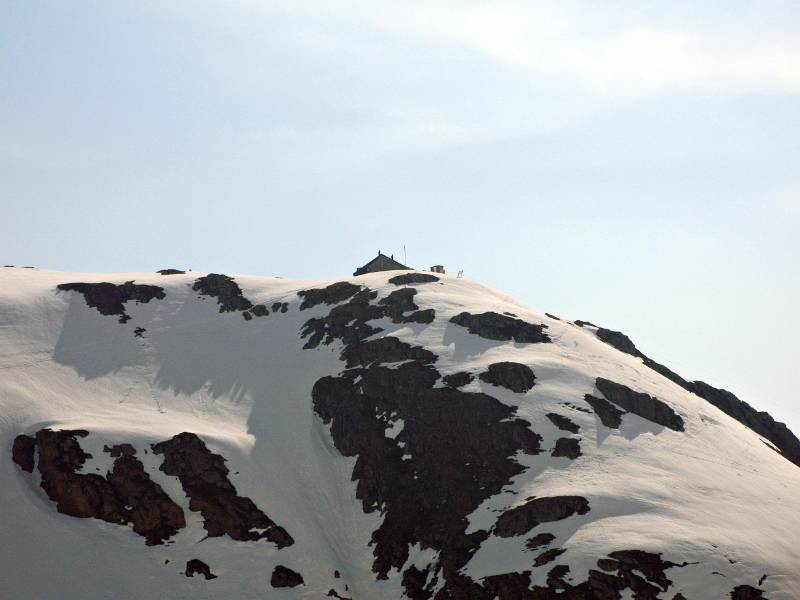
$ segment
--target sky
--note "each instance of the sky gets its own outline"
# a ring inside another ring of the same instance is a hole
[[[149,271],[167,267],[303,278],[346,277],[381,250],[423,269],[437,263],[502,291],[536,309],[625,331],[643,352],[685,376],[727,389],[800,433],[800,399],[794,378],[800,363],[800,4],[794,0],[545,2],[287,1],[0,1],[0,263],[71,271]]]

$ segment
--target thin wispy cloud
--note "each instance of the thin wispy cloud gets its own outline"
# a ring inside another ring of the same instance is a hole
[[[233,3],[173,4],[154,8],[197,23],[202,21],[279,46],[300,67],[324,69],[324,75],[308,83],[315,103],[331,114],[330,125],[290,119],[257,125],[253,138],[285,150],[275,154],[289,166],[313,163],[315,170],[334,169],[380,159],[401,152],[527,136],[560,130],[644,99],[677,94],[800,93],[800,41],[778,30],[769,35],[742,28],[741,22],[719,19],[670,22],[640,6],[571,2],[368,2],[333,3],[316,0],[239,0]],[[252,63],[234,66],[256,80],[266,76],[256,45]]]

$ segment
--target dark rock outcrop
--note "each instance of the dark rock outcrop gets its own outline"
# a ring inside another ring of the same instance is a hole
[[[94,283],[67,283],[58,285],[57,289],[63,291],[74,291],[82,294],[87,305],[98,310],[102,315],[119,315],[119,323],[126,323],[131,317],[126,313],[125,304],[130,301],[134,301],[138,303],[148,303],[152,300],[166,298],[163,288],[152,285],[143,285],[135,284],[132,280],[122,284],[116,285],[108,282]]]
[[[229,471],[222,456],[212,453],[198,436],[192,433],[183,432],[166,441],[151,445],[153,452],[165,458],[159,470],[177,477],[190,500],[189,509],[201,512],[209,538],[227,535],[235,540],[250,541],[265,539],[276,544],[280,549],[295,543],[287,531],[276,524],[248,498],[239,496],[235,488],[228,478]]]
[[[122,456],[135,456],[136,452],[135,448],[129,443],[123,443],[115,445],[112,446],[104,445],[103,451],[109,453],[111,457],[116,458]]]
[[[233,278],[223,274],[216,274],[212,273],[199,278],[192,284],[192,289],[202,295],[208,296],[216,298],[219,305],[219,312],[227,312],[244,311],[250,309],[253,305],[248,299],[244,297],[242,290]]]
[[[36,440],[39,455],[38,467],[41,477],[41,486],[51,500],[57,503],[57,510],[63,514],[84,518],[94,518],[121,525],[132,523],[134,532],[146,538],[147,545],[160,544],[186,525],[182,509],[172,501],[159,485],[152,481],[141,463],[131,453],[120,453],[106,477],[95,474],[83,474],[77,473],[90,456],[82,450],[77,438],[87,436],[88,432],[80,430],[55,431],[43,428],[37,433]]]
[[[580,427],[568,418],[564,416],[554,413],[549,413],[545,415],[558,429],[575,433],[579,433]]]
[[[394,337],[384,337],[357,344],[351,344],[342,351],[342,358],[345,362],[347,367],[362,366],[368,366],[373,363],[391,363],[412,360],[417,361],[422,364],[433,364],[438,358],[435,354],[424,348],[407,344]]]
[[[500,537],[512,537],[524,534],[543,522],[550,522],[563,520],[575,514],[583,515],[589,511],[589,504],[585,497],[578,496],[555,496],[534,498],[521,505],[506,511],[498,517],[493,533]]]
[[[503,387],[512,391],[519,393],[524,393],[530,390],[535,384],[535,375],[531,368],[523,364],[512,362],[497,362],[489,365],[488,370],[480,374],[479,377],[484,382]]]
[[[349,346],[383,330],[366,322],[387,317],[396,323],[430,323],[434,318],[433,309],[421,310],[413,303],[413,296],[416,291],[411,288],[407,288],[395,291],[376,305],[371,302],[377,298],[377,292],[365,288],[350,296],[348,301],[333,307],[326,316],[309,319],[301,328],[301,336],[308,339],[304,346],[305,349],[315,348],[321,343],[328,344],[337,339]],[[315,302],[325,302],[319,298],[329,298],[328,287],[321,290],[306,290],[305,302],[310,298]],[[416,311],[407,315],[403,314],[408,310]],[[345,293],[341,292],[334,297],[338,298]],[[320,296],[314,292],[325,292]]]
[[[337,304],[350,298],[361,290],[361,286],[346,282],[337,282],[324,288],[304,290],[297,292],[298,296],[302,299],[300,310],[308,309],[323,303],[327,305]]]
[[[250,311],[254,316],[258,317],[269,316],[269,311],[265,305],[254,305]]]
[[[218,577],[212,573],[211,573],[209,565],[198,559],[190,559],[186,564],[185,573],[186,577],[194,577],[194,574],[203,575],[207,581]]]
[[[425,589],[427,583],[430,567],[421,570],[412,565],[403,572],[402,583],[405,591],[405,595],[412,600],[429,600],[433,593]]]
[[[277,565],[272,572],[270,583],[273,588],[295,587],[304,584],[304,581],[302,575],[282,565]]]
[[[650,421],[676,431],[684,432],[684,423],[682,418],[668,405],[662,401],[647,394],[635,391],[623,385],[604,378],[596,378],[596,386],[606,399],[630,412]]]
[[[764,591],[753,587],[749,585],[741,585],[734,588],[730,593],[731,600],[765,600]]]
[[[450,322],[466,328],[471,333],[490,340],[504,341],[513,340],[518,343],[546,343],[551,342],[550,338],[544,331],[548,325],[540,324],[532,324],[519,319],[493,312],[486,312],[478,314],[472,314],[468,312],[463,312],[451,318]]]
[[[544,532],[535,535],[526,541],[526,548],[530,550],[538,549],[547,545],[551,543],[556,538],[553,534]]]
[[[420,311],[418,306],[414,303],[413,298],[416,294],[417,290],[413,288],[403,288],[392,292],[386,297],[380,300],[378,304],[385,308],[385,315],[390,318],[395,323],[421,323],[426,324],[430,323],[434,320],[435,314],[433,309],[428,309]],[[403,315],[410,312],[410,315]]]
[[[688,391],[706,400],[730,416],[772,442],[788,460],[800,466],[800,440],[783,423],[775,421],[767,412],[757,410],[727,390],[716,388],[702,381],[688,381],[665,366],[653,360],[641,352],[627,335],[620,332],[600,327],[596,334],[598,338],[620,351],[639,358],[647,366]]]
[[[571,459],[575,459],[582,455],[580,447],[580,440],[575,438],[559,438],[556,442],[554,449],[552,451],[551,456],[556,457],[566,457]]]
[[[398,286],[403,285],[423,284],[426,283],[436,282],[440,280],[440,278],[431,274],[425,273],[419,273],[414,272],[396,276],[389,279],[388,282]]]
[[[33,437],[21,434],[14,439],[12,449],[12,460],[23,470],[29,473],[33,472],[35,464],[35,453],[36,441]]]
[[[757,411],[751,406],[726,390],[713,387],[701,381],[694,381],[689,384],[691,391],[712,404],[730,416],[770,441],[775,445],[788,460],[800,466],[800,441],[788,428],[785,424],[774,420],[767,412]]]
[[[660,598],[676,600],[686,600],[681,594],[664,596],[673,583],[664,574],[667,569],[686,566],[662,560],[660,555],[636,550],[629,550],[611,553],[612,559],[602,558],[597,561],[598,567],[608,572],[590,569],[586,580],[575,584],[566,580],[570,570],[568,565],[557,565],[548,572],[546,586],[530,586],[530,571],[497,575],[485,578],[482,583],[491,595],[485,597],[503,600],[620,600],[622,591],[630,590],[636,600],[656,600]],[[536,559],[534,566],[541,566],[558,557],[563,550],[554,548],[543,553]]]
[[[471,373],[462,371],[444,376],[443,381],[448,387],[459,388],[471,383],[474,379],[473,375]]]
[[[539,567],[551,562],[557,558],[567,550],[560,548],[553,548],[545,551],[538,555],[534,560],[534,567]]]
[[[606,400],[588,394],[584,396],[584,400],[589,404],[600,419],[601,423],[605,426],[614,429],[619,429],[621,422],[621,417],[625,413]]]
[[[328,424],[336,447],[345,456],[357,457],[352,477],[357,481],[356,493],[366,512],[381,511],[384,516],[382,524],[372,535],[375,559],[373,569],[379,578],[386,578],[391,568],[403,569],[412,545],[417,544],[439,550],[439,560],[430,576],[408,569],[404,579],[416,597],[424,597],[441,577],[445,579],[448,592],[486,594],[480,586],[458,572],[488,533],[482,530],[466,535],[467,517],[483,500],[499,492],[512,477],[524,469],[513,458],[517,452],[539,453],[540,437],[529,429],[529,423],[514,417],[515,410],[482,393],[467,393],[448,387],[433,388],[440,375],[432,365],[438,357],[423,348],[412,346],[394,338],[362,341],[378,331],[366,321],[385,316],[385,305],[370,304],[378,294],[362,289],[346,303],[333,307],[327,316],[307,322],[303,334],[313,336],[309,346],[338,339],[346,344],[341,356],[349,368],[341,374],[317,380],[312,392],[315,412]],[[403,429],[393,439],[384,433],[397,418],[403,421]],[[407,361],[393,369],[383,364]]]

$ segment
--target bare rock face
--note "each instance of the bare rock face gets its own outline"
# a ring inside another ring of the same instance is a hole
[[[555,446],[551,454],[554,457],[566,457],[571,459],[575,459],[582,455],[580,447],[580,440],[575,438],[559,438],[556,442]]]
[[[396,276],[389,279],[389,283],[400,286],[401,285],[408,285],[430,283],[439,281],[440,278],[431,274],[425,273],[419,273],[414,272]]]
[[[531,499],[522,505],[508,510],[501,514],[496,523],[494,530],[494,534],[500,537],[512,537],[522,535],[544,522],[560,521],[576,514],[582,515],[589,511],[589,503],[585,498],[578,496],[556,496]]]
[[[660,400],[643,393],[637,392],[625,386],[603,378],[597,378],[596,385],[606,399],[624,409],[650,421],[680,432],[684,431],[683,419],[669,406]]]
[[[95,474],[83,474],[77,473],[87,459],[92,457],[82,450],[77,438],[87,436],[88,432],[80,430],[55,431],[44,428],[37,433],[36,443],[39,453],[38,467],[41,477],[41,485],[50,499],[57,503],[57,510],[67,515],[84,518],[94,518],[121,525],[132,523],[134,532],[144,537],[148,545],[160,544],[186,525],[182,509],[170,499],[160,486],[150,479],[141,462],[130,453],[120,454],[115,460],[112,469],[105,477]]]
[[[618,429],[621,424],[622,415],[626,413],[620,410],[605,399],[596,397],[588,394],[584,396],[584,400],[589,404],[600,419],[602,424],[607,427],[614,429]]]
[[[29,473],[33,472],[35,464],[34,463],[36,442],[35,438],[20,433],[14,440],[12,448],[12,460],[23,470]]]
[[[727,390],[716,388],[702,381],[688,381],[665,366],[648,357],[639,350],[627,335],[621,332],[599,327],[596,333],[598,338],[620,351],[641,359],[645,365],[687,390],[706,400],[727,414],[772,442],[788,460],[800,466],[800,440],[783,423],[775,421],[767,412],[757,410]]]
[[[152,285],[137,285],[132,280],[118,285],[106,282],[98,283],[67,283],[58,285],[57,289],[63,291],[75,291],[82,294],[88,306],[97,309],[102,315],[119,315],[119,323],[126,323],[131,317],[126,313],[125,304],[130,301],[134,301],[138,303],[148,303],[152,300],[166,298],[163,288]]]
[[[201,512],[209,538],[227,535],[235,540],[250,541],[265,539],[276,544],[280,549],[295,543],[287,531],[276,524],[247,497],[240,497],[228,477],[229,472],[222,456],[210,452],[203,441],[193,433],[183,432],[166,441],[151,445],[153,452],[158,455],[164,455],[164,461],[160,468],[164,472],[178,477],[185,492],[190,499],[190,510]]]
[[[443,377],[442,380],[448,387],[459,388],[471,383],[474,379],[473,375],[468,372],[457,372]]]
[[[295,587],[299,585],[303,585],[304,581],[302,575],[282,565],[277,565],[274,569],[271,578],[271,587],[276,588]]]
[[[523,364],[512,362],[499,362],[490,364],[487,371],[478,376],[483,381],[494,385],[503,387],[517,393],[524,393],[530,390],[535,384],[535,375],[531,368]]]
[[[386,310],[387,303],[375,305],[376,293],[364,289],[331,310],[327,316],[310,320],[304,327],[304,335],[311,336],[309,347],[339,339],[346,345],[341,355],[347,367],[340,375],[319,379],[311,392],[315,411],[329,427],[335,446],[344,455],[357,457],[352,476],[357,483],[356,493],[365,512],[380,511],[384,516],[381,526],[373,532],[374,556],[373,570],[379,578],[386,578],[391,568],[403,569],[403,585],[414,598],[429,598],[437,581],[446,580],[445,588],[435,595],[437,599],[456,597],[489,599],[482,586],[458,572],[489,533],[481,530],[467,535],[467,517],[485,499],[499,492],[522,468],[514,459],[516,452],[539,453],[540,437],[529,429],[529,423],[514,416],[515,410],[484,394],[468,393],[449,387],[433,387],[440,376],[434,367],[437,355],[394,338],[365,339],[378,331],[366,321],[385,316],[398,316],[394,309]],[[415,544],[439,550],[439,561],[427,571],[405,566],[411,546]],[[403,429],[393,438],[385,433],[397,421],[402,419]],[[414,296],[405,292],[391,302],[398,305]],[[383,364],[403,362],[393,369]]]
[[[308,309],[323,303],[327,305],[337,304],[352,297],[361,290],[361,286],[345,282],[337,282],[324,288],[320,288],[300,291],[298,295],[302,300],[300,310]]]
[[[578,583],[572,583],[566,580],[570,570],[568,565],[556,565],[548,573],[546,586],[530,586],[530,571],[502,574],[484,578],[483,583],[493,598],[501,600],[621,600],[623,591],[630,590],[635,600],[656,600],[661,599],[686,600],[680,593],[666,596],[672,583],[665,574],[665,570],[686,566],[661,559],[661,555],[635,550],[613,552],[610,558],[600,558],[597,562],[599,570],[589,570],[587,579]],[[541,566],[556,559],[563,553],[564,549],[553,549],[540,554],[534,562],[534,566]]]
[[[217,274],[211,273],[196,280],[192,286],[192,289],[202,295],[208,296],[216,298],[220,307],[218,312],[226,312],[245,311],[252,308],[253,304],[246,298],[245,298],[241,289],[234,279],[224,274]]]
[[[731,591],[730,596],[731,600],[764,600],[767,598],[763,595],[764,591],[748,585],[741,585],[736,587]]]
[[[548,533],[540,533],[535,535],[526,541],[526,548],[530,550],[534,550],[549,545],[555,538],[554,534]]]
[[[198,559],[190,559],[186,564],[185,573],[186,577],[194,577],[195,574],[204,576],[207,581],[218,577],[212,573],[209,566],[204,562]]]
[[[475,334],[486,339],[501,341],[513,340],[518,343],[548,343],[552,341],[544,331],[548,325],[528,323],[520,319],[490,311],[478,314],[463,312],[451,318],[450,322],[467,328],[470,333]]]
[[[303,349],[317,348],[320,343],[329,344],[334,340],[340,340],[349,345],[358,342],[383,330],[366,322],[387,317],[395,323],[430,323],[435,317],[433,309],[419,310],[412,300],[417,291],[409,287],[395,291],[375,305],[371,302],[377,298],[377,292],[365,288],[351,295],[347,302],[333,307],[326,316],[309,319],[302,327],[301,336],[308,339]],[[330,298],[329,287],[298,292],[304,299],[303,304],[309,303],[308,307],[324,302],[323,298]],[[334,298],[339,299],[345,292],[335,293]],[[415,311],[408,314],[404,314],[409,311]]]
[[[555,426],[561,430],[573,433],[578,433],[581,428],[567,417],[554,413],[549,413],[545,415]]]
[[[379,305],[385,307],[385,314],[395,323],[419,323],[426,324],[430,323],[434,320],[435,314],[434,309],[419,310],[419,306],[414,303],[413,299],[417,292],[415,288],[402,288],[391,293],[386,297],[379,301]],[[403,313],[412,312],[408,316]]]

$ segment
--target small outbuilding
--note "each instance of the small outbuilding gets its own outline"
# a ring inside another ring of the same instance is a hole
[[[390,257],[383,254],[379,251],[378,255],[373,259],[355,271],[353,275],[356,276],[374,272],[397,270],[411,270],[411,268],[404,265],[393,259],[393,256]]]

